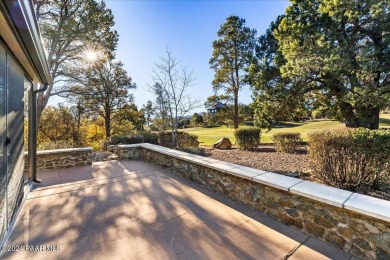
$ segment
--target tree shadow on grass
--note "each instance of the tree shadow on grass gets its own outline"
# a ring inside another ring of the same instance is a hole
[[[386,126],[390,126],[390,119],[384,118],[380,118],[379,120],[380,124],[385,124]]]

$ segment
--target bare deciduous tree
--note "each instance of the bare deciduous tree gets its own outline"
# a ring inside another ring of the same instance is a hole
[[[152,77],[154,82],[153,86],[149,87],[150,91],[155,94],[158,98],[162,99],[163,106],[167,107],[172,133],[172,147],[177,149],[177,145],[176,141],[178,125],[180,119],[194,109],[200,106],[200,102],[190,97],[187,92],[188,88],[192,87],[196,85],[193,70],[189,70],[187,66],[181,66],[179,61],[174,58],[170,49],[168,47],[164,56],[160,56],[160,60],[155,66]]]

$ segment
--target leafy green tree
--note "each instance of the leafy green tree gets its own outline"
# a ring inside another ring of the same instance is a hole
[[[61,141],[72,141],[74,131],[76,127],[76,123],[69,108],[60,103],[58,107],[52,106],[48,106],[44,111],[41,118],[41,122],[43,122],[39,125],[38,140],[41,142],[49,141],[54,142]]]
[[[97,64],[88,70],[86,76],[82,80],[78,80],[79,84],[71,90],[78,93],[84,98],[84,106],[89,114],[96,114],[100,116],[104,119],[105,137],[108,138],[111,136],[111,128],[121,117],[120,109],[123,109],[128,104],[133,102],[133,97],[129,90],[136,88],[136,86],[123,68],[123,63],[119,61],[119,62],[110,61],[106,63]]]
[[[39,119],[43,110],[47,104],[50,96],[62,94],[69,95],[68,84],[65,84],[69,77],[76,77],[73,75],[74,67],[80,66],[79,61],[85,58],[85,52],[98,52],[105,57],[112,58],[113,52],[117,45],[118,37],[117,32],[112,29],[114,22],[114,18],[110,9],[108,9],[103,1],[85,0],[52,0],[48,1],[40,0],[34,0],[35,9],[44,42],[47,49],[47,58],[52,80],[52,84],[49,85],[47,91],[38,94],[37,110]]]
[[[234,110],[234,105],[233,98],[230,96],[222,94],[223,95],[213,95],[208,97],[205,103],[206,108],[212,106],[217,105],[216,113],[208,113],[206,119],[209,125],[215,125],[222,124],[226,125],[230,127],[233,126]],[[253,121],[253,107],[245,104],[239,103],[238,106],[239,110],[239,115],[238,122],[240,123],[244,121]]]
[[[212,69],[216,72],[212,83],[215,90],[219,90],[223,89],[227,95],[232,96],[234,101],[234,112],[233,116],[234,128],[238,128],[239,120],[239,105],[238,94],[239,92],[245,84],[246,71],[252,61],[255,44],[255,39],[256,31],[245,26],[245,20],[236,16],[230,16],[220,28],[218,32],[218,39],[213,42],[213,52],[212,57],[209,62]]]
[[[145,106],[144,104],[142,110],[143,111],[146,122],[148,127],[150,126],[151,116],[154,115],[156,109],[153,105],[152,101],[148,100]]]
[[[131,103],[132,104],[126,104],[118,110],[115,122],[111,125],[113,126],[112,133],[116,135],[121,135],[117,130],[121,128],[122,133],[120,133],[123,135],[131,133],[131,131],[127,133],[125,133],[126,131],[131,130],[138,130],[142,131],[143,129],[143,124],[145,123],[145,119],[144,114],[140,109],[139,111],[137,107],[135,104]],[[125,129],[127,125],[128,126],[127,129]]]
[[[291,90],[300,93],[315,91],[329,98],[329,104],[333,102],[348,127],[363,127],[374,129],[379,127],[379,114],[381,109],[390,105],[390,4],[388,0],[362,0],[354,1],[332,0],[294,0],[292,5],[286,10],[286,14],[275,33],[281,51],[286,60],[281,69],[284,78],[290,78],[294,83]]]
[[[240,116],[242,119],[242,121],[253,121],[254,119],[254,112],[253,107],[250,103],[249,105],[244,104],[240,104],[239,106]]]
[[[271,23],[265,34],[259,37],[256,47],[255,58],[250,66],[248,80],[252,87],[253,97],[254,101],[252,105],[254,112],[255,123],[258,127],[267,129],[269,130],[281,121],[288,121],[294,118],[302,116],[302,111],[305,110],[305,101],[304,94],[296,90],[295,85],[300,84],[299,80],[294,82],[291,78],[282,76],[281,67],[286,64],[286,60],[279,48],[278,42],[274,36],[274,32],[279,26],[284,16],[279,16],[276,21]]]
[[[209,107],[212,105],[218,104],[221,105],[219,106],[214,114],[208,113],[207,115],[207,119],[208,125],[214,125],[225,124],[229,126],[232,126],[231,122],[233,122],[234,114],[234,110],[233,99],[231,96],[222,94],[220,95],[213,95],[208,97],[206,102],[205,103],[205,107]]]
[[[149,86],[150,92],[156,96],[155,119],[154,121],[153,119],[153,128],[159,130],[165,131],[167,129],[168,125],[168,114],[169,108],[168,95],[164,89],[161,84],[157,83],[153,84],[155,85]]]
[[[200,125],[203,123],[203,116],[201,114],[195,113],[194,113],[191,118],[190,120],[191,124],[191,125],[195,126],[199,126]]]
[[[189,118],[184,117],[180,119],[178,123],[178,129],[190,128],[189,127],[191,126],[191,122],[190,118]]]

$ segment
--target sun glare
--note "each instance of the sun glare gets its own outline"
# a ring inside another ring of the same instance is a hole
[[[86,48],[82,53],[82,58],[87,64],[92,65],[99,61],[102,57],[103,56],[101,52],[101,51],[91,48]]]
[[[87,59],[89,61],[93,62],[97,60],[97,56],[96,52],[95,52],[91,50],[89,52],[88,50],[85,54],[85,59]]]

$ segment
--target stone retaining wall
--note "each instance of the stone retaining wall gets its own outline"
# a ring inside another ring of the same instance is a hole
[[[118,155],[118,159],[121,160],[128,160],[141,159],[141,151],[138,144],[134,144],[136,145],[119,145],[114,148],[111,148],[114,153]]]
[[[173,172],[185,178],[195,182],[209,189],[223,194],[232,199],[255,209],[259,210],[281,222],[328,242],[359,258],[368,259],[390,259],[390,201],[387,201],[302,180],[216,160],[209,158],[190,154],[150,144],[142,144],[138,145],[124,145],[118,146],[119,158],[123,160],[138,159],[140,158],[168,168]]]
[[[75,148],[65,149],[49,150],[45,150],[37,151],[37,171],[52,169],[67,168],[71,167],[78,166],[92,165],[92,161],[93,147],[87,147],[85,148]],[[25,169],[28,169],[28,165],[27,152],[25,155]]]

